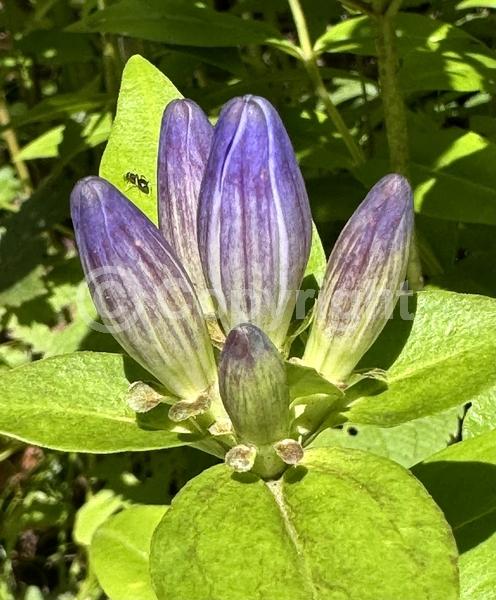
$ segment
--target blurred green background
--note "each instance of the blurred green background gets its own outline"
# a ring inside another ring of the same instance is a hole
[[[263,95],[276,105],[290,134],[305,178],[315,219],[327,253],[346,220],[375,181],[393,168],[408,174],[414,187],[419,250],[426,286],[496,297],[496,0],[428,1],[302,0],[306,28],[303,32],[287,0],[0,0],[0,372],[40,358],[81,349],[119,351],[109,335],[92,331],[77,300],[85,290],[69,217],[68,195],[77,178],[96,173],[115,112],[122,69],[130,56],[139,53],[161,70],[185,96],[195,99],[214,120],[223,102],[234,96],[249,93]],[[86,563],[84,538],[94,525],[91,517],[73,532],[77,510],[89,500],[100,511],[112,511],[123,502],[167,503],[183,483],[210,463],[208,458],[188,449],[123,456],[62,455],[2,439],[0,443],[0,599],[98,598],[102,595]],[[381,50],[380,39],[384,39],[385,12],[397,42]],[[312,50],[301,34],[309,33]],[[348,140],[337,130],[345,125]],[[137,124],[147,115],[137,111]]]

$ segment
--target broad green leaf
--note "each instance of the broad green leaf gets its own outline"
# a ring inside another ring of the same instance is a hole
[[[150,562],[152,580],[158,600],[202,600],[206,598],[292,600],[375,600],[382,598],[408,600],[454,600],[458,598],[458,577],[456,565],[456,548],[450,531],[441,513],[425,491],[406,470],[393,462],[356,450],[335,448],[308,450],[301,466],[290,469],[279,482],[266,483],[252,475],[236,476],[224,465],[211,468],[187,484],[174,500],[170,509],[157,528],[152,540]]]
[[[494,72],[496,65],[496,54],[476,38],[456,26],[413,13],[400,13],[395,20],[398,51],[402,59],[402,65],[399,75],[402,91],[433,90],[477,91],[494,90],[496,83]],[[376,55],[375,41],[377,34],[376,23],[372,18],[363,16],[348,19],[331,27],[316,43],[316,51],[321,52],[348,52],[363,55]]]
[[[491,8],[496,9],[496,0],[464,0],[458,4],[457,4],[456,8],[460,10],[468,9],[473,8]]]
[[[218,12],[205,7],[201,7],[192,2],[188,3],[177,0],[122,0],[112,6],[94,13],[68,28],[71,32],[90,32],[113,33],[158,42],[170,44],[206,47],[224,47],[262,43],[272,38],[281,38],[280,34],[275,30],[264,23],[239,18],[224,12]]]
[[[17,160],[29,160],[41,158],[52,158],[58,156],[58,147],[62,141],[65,125],[58,125],[45,132],[30,142],[20,150],[16,157]]]
[[[496,161],[496,145],[481,136],[455,128],[445,130],[425,131],[412,127],[410,142],[411,155],[410,168],[411,181],[414,189],[415,208],[417,212],[425,215],[443,219],[473,223],[496,225],[496,172],[492,166]],[[365,186],[370,186],[389,170],[389,161],[385,158],[371,160],[354,172]]]
[[[150,543],[155,529],[168,509],[164,506],[144,505],[130,507],[110,518],[98,528],[93,538],[90,548],[90,561],[98,580],[106,595],[112,600],[156,600],[156,596],[152,588],[149,571],[149,559]]]
[[[24,146],[16,156],[16,160],[30,160],[42,158],[52,158],[59,155],[59,147],[64,139],[65,125],[60,125],[50,129]],[[110,113],[96,114],[90,116],[81,132],[81,141],[84,141],[84,149],[90,147],[94,147],[107,140],[110,132],[112,121]]]
[[[492,52],[483,45],[480,41],[468,34],[459,27],[421,15],[413,13],[399,13],[395,19],[398,51],[402,58],[416,50],[430,50],[434,52],[455,49],[478,50],[492,56]],[[322,36],[315,43],[316,52],[347,52],[362,55],[376,55],[375,43],[377,32],[375,20],[367,16],[360,16],[347,19],[333,26]]]
[[[496,429],[496,387],[493,387],[473,399],[465,417],[463,423],[463,435],[464,439],[480,435]]]
[[[122,355],[90,352],[80,352],[37,361],[0,374],[0,384],[2,391],[0,398],[0,433],[29,443],[65,451],[105,453],[132,450],[145,450],[178,446],[194,440],[194,436],[179,435],[166,430],[154,431],[141,430],[137,425],[135,415],[126,405],[125,396],[131,382],[151,377]]]
[[[47,291],[44,281],[45,268],[41,265],[37,264],[27,274],[23,276],[21,271],[17,280],[14,279],[14,269],[9,270],[13,280],[11,285],[5,290],[0,290],[0,304],[10,307],[19,307],[24,303],[39,297],[45,295]],[[32,240],[33,251],[38,245],[36,240]],[[15,264],[15,257],[11,260]]]
[[[31,347],[32,351],[46,358],[60,354],[66,354],[81,350],[93,350],[109,352],[120,352],[120,347],[113,337],[105,330],[95,330],[90,326],[98,321],[98,316],[85,281],[80,279],[82,275],[77,256],[74,260],[65,262],[63,266],[52,270],[43,280],[46,285],[43,290],[44,294],[10,311],[6,319],[6,325],[14,338]],[[64,310],[72,315],[70,322],[65,322]],[[76,280],[71,280],[71,274],[76,274]],[[60,277],[66,277],[65,282],[61,282]],[[51,325],[55,320],[59,320],[56,325]]]
[[[100,175],[109,181],[119,189],[147,215],[152,221],[157,222],[157,159],[160,124],[165,106],[174,99],[182,97],[180,93],[164,75],[143,57],[134,54],[127,62],[123,72],[117,107],[117,112],[108,143],[105,149],[100,166]],[[146,178],[150,183],[150,191],[147,195],[134,186],[130,186],[125,179],[126,172],[135,172]]]
[[[430,265],[428,288],[447,289],[459,292],[472,293],[496,297],[496,264],[494,260],[496,253],[496,239],[494,226],[474,224],[465,224],[461,225],[455,222],[437,219],[417,219],[421,236],[428,241],[439,267],[434,264]],[[421,248],[421,254],[426,254],[424,242]]]
[[[76,543],[89,547],[96,529],[101,525],[115,512],[125,506],[125,502],[111,490],[107,489],[102,489],[93,496],[77,511],[74,524],[73,533],[73,537]]]
[[[496,65],[496,56],[486,52],[481,52],[474,50],[455,49],[441,52],[434,52],[430,50],[414,52],[404,57],[399,74],[399,84],[403,92],[408,92],[428,90],[453,90],[461,92],[480,91],[494,92],[496,85],[495,73]]]
[[[348,416],[351,422],[389,427],[415,419],[435,414],[470,401],[496,384],[496,340],[494,333],[496,326],[496,300],[480,296],[437,291],[424,291],[411,298],[408,308],[401,298],[396,315],[361,362],[362,366],[388,368],[387,377],[388,389],[380,394],[361,398],[351,405]]]
[[[496,553],[496,489],[494,485],[496,478],[496,430],[456,444],[437,454],[415,468],[414,473],[425,486],[444,513],[453,530],[460,554],[461,600],[494,600],[496,596],[496,564],[494,560]]]
[[[383,428],[372,425],[356,425],[348,422],[340,429],[335,428],[325,430],[312,442],[311,447],[341,447],[361,449],[393,460],[405,467],[409,468],[446,447],[458,432],[460,411],[458,407],[439,414],[414,420],[391,428]]]

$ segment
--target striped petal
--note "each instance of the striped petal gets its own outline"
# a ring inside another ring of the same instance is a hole
[[[343,229],[330,256],[324,280],[316,306],[313,325],[303,358],[304,363],[315,368],[330,380],[337,383],[344,382],[363,355],[377,338],[392,313],[405,277],[414,221],[412,191],[406,179],[399,175],[392,174],[384,177],[373,187]]]
[[[186,99],[181,99],[170,102],[164,112],[161,125],[158,158],[158,205],[159,227],[165,237],[191,278],[205,313],[209,315],[214,313],[213,306],[204,277],[199,254],[197,239],[197,217],[199,192],[209,153],[213,134],[213,128],[201,108],[193,101]]]
[[[110,183],[98,177],[88,177],[78,182],[71,195],[71,212],[81,260],[94,303],[104,323],[126,352],[151,373],[173,393],[184,398],[195,398],[216,382],[216,368],[212,349],[198,300],[188,276],[158,229]]]
[[[204,271],[217,304],[218,314],[226,332],[242,322],[253,323],[266,332],[274,343],[280,347],[284,340],[309,255],[311,240],[311,215],[304,183],[289,139],[281,120],[272,105],[265,99],[253,96],[232,99],[223,109],[215,129],[211,151],[200,193],[198,230],[200,251]]]
[[[221,356],[219,371],[219,386],[222,400],[241,442],[263,446],[287,438],[289,429],[289,393],[284,362],[279,352],[264,333],[254,325],[243,324],[231,330],[226,340]]]

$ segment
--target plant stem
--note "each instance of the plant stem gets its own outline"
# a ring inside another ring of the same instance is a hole
[[[103,48],[102,54],[105,80],[105,86],[108,93],[114,96],[117,94],[119,87],[119,81],[118,81],[120,69],[118,53],[115,43],[114,36],[103,33],[101,36]],[[97,0],[97,6],[99,10],[104,10],[106,7],[106,0]]]
[[[13,128],[8,128],[2,134],[2,136],[6,145],[12,162],[15,167],[26,194],[30,194],[32,191],[32,184],[30,174],[25,162],[16,158],[20,150],[16,133]],[[10,116],[6,100],[4,94],[0,91],[0,126],[7,126],[10,122]]]
[[[303,62],[316,93],[323,103],[327,113],[343,140],[356,165],[364,163],[364,156],[361,149],[355,141],[347,127],[340,113],[332,101],[321,76],[317,62],[317,57],[313,49],[305,17],[299,0],[288,0],[298,35]]]
[[[374,15],[376,19],[378,35],[376,40],[379,77],[388,145],[389,149],[391,167],[393,171],[408,177],[409,173],[409,152],[408,133],[405,104],[401,93],[397,74],[399,65],[397,51],[395,24],[395,17],[401,1],[393,0],[389,5],[379,0],[374,3]],[[423,286],[423,280],[420,260],[416,240],[416,236],[414,231],[411,247],[407,274],[408,282],[413,290],[420,290]]]
[[[408,134],[405,108],[402,96],[399,88],[397,76],[398,64],[394,18],[385,14],[378,14],[376,18],[378,28],[377,49],[379,76],[389,150],[391,166],[394,171],[406,176],[408,175],[409,152],[408,147]]]

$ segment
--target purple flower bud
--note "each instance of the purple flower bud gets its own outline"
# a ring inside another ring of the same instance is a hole
[[[279,352],[264,333],[254,325],[243,324],[233,328],[227,337],[221,356],[219,370],[219,385],[222,401],[241,442],[263,446],[287,438],[289,429],[289,393],[284,362]]]
[[[195,398],[216,382],[216,367],[210,342],[199,303],[190,280],[162,235],[152,222],[107,181],[98,177],[87,177],[77,183],[71,194],[71,210],[80,257],[93,300],[105,325],[130,356],[150,372],[174,394],[184,398]]]
[[[382,178],[371,190],[343,229],[330,256],[324,280],[316,306],[312,328],[303,358],[304,363],[316,369],[333,382],[340,383],[346,380],[360,359],[376,339],[392,313],[402,284],[405,278],[414,220],[412,192],[406,178],[396,174],[391,174]]]
[[[200,252],[205,275],[217,302],[219,316],[226,332],[241,322],[252,322],[266,332],[274,343],[280,347],[284,340],[309,255],[311,240],[311,214],[303,180],[288,136],[277,112],[267,100],[253,96],[233,99],[224,106],[214,132],[212,147],[200,193],[198,231]]]
[[[193,101],[185,99],[171,101],[167,106],[163,115],[160,134],[158,157],[158,206],[159,228],[190,276],[203,308],[205,314],[214,314],[213,306],[206,284],[201,264],[197,239],[197,217],[199,192],[209,153],[213,134],[213,128],[201,108]]]

